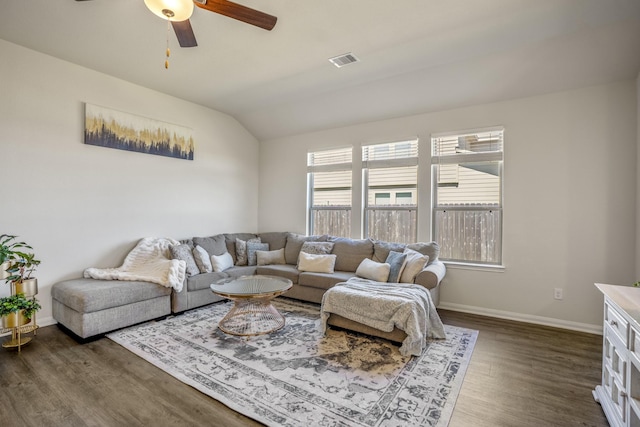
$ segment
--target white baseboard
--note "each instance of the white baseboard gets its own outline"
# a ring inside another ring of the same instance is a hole
[[[444,302],[440,301],[438,308],[449,310],[498,318],[548,326],[588,333],[602,335],[602,326],[569,321],[558,319],[512,312],[491,309],[480,307]]]

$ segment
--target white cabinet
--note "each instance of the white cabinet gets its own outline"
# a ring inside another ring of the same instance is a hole
[[[602,366],[602,382],[593,390],[594,398],[601,404],[609,422],[612,427],[625,426],[640,427],[640,288],[622,286],[595,284],[604,295],[603,349]]]

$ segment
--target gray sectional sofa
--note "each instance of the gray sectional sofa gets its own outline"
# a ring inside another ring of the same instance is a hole
[[[293,287],[283,296],[319,304],[326,290],[337,284],[355,276],[359,265],[365,258],[384,263],[390,251],[402,252],[407,247],[430,257],[428,263],[415,277],[415,283],[429,289],[435,305],[439,303],[439,288],[446,271],[445,265],[438,259],[439,247],[435,242],[406,245],[365,239],[361,240],[324,235],[308,236],[285,232],[253,233],[231,233],[188,239],[180,242],[190,251],[198,245],[211,256],[230,254],[234,265],[224,271],[192,274],[187,276],[181,292],[171,291],[159,285],[147,284],[160,289],[156,293],[134,291],[136,284],[132,282],[104,281],[92,279],[74,279],[55,284],[52,289],[54,318],[64,327],[83,339],[119,328],[173,313],[178,313],[222,300],[222,298],[212,293],[209,286],[214,282],[232,277],[258,274],[284,277],[292,281]],[[334,273],[299,271],[296,264],[304,242],[331,242],[331,254],[336,255]],[[284,263],[261,265],[237,265],[239,255],[236,250],[238,239],[244,242],[258,239],[268,245],[268,251],[283,251]],[[401,342],[404,338],[402,331],[379,333],[333,314],[328,323]],[[149,312],[140,309],[146,305],[153,304],[154,309]],[[126,291],[128,282],[131,284],[131,292]]]
[[[254,234],[244,233],[220,234],[209,237],[196,237],[182,242],[192,247],[198,245],[204,248],[209,254],[218,256],[228,251],[236,263],[236,238],[245,241],[257,238],[269,245],[269,250],[284,249],[286,264],[276,264],[257,266],[236,266],[219,273],[203,273],[187,277],[181,292],[174,292],[172,296],[172,312],[180,312],[221,300],[208,288],[211,283],[225,278],[256,274],[282,276],[292,281],[293,287],[283,296],[319,304],[325,291],[336,284],[355,276],[355,272],[363,259],[368,258],[378,262],[384,262],[390,250],[401,251],[408,247],[429,256],[428,264],[416,277],[415,282],[429,289],[435,305],[439,303],[439,284],[445,275],[446,269],[444,263],[438,259],[439,247],[435,242],[404,245],[367,239],[360,240],[326,235],[308,236],[285,232],[270,232]],[[331,253],[337,255],[334,273],[299,272],[296,267],[299,254],[304,243],[309,241],[316,242],[332,242],[334,245]]]

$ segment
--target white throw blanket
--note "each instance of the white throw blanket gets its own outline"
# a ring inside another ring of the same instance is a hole
[[[384,283],[358,278],[353,278],[345,282],[340,283],[326,292],[323,297],[321,311],[321,329],[324,334],[330,313],[334,313],[343,317],[386,332],[391,332],[395,326],[404,331],[407,335],[400,348],[400,353],[405,356],[410,355],[420,355],[426,342],[426,338],[446,338],[443,324],[436,310],[428,290],[422,286],[413,284],[396,284]]]
[[[115,268],[87,268],[84,272],[84,277],[89,278],[109,280],[145,281],[159,284],[168,287],[173,287],[177,292],[181,291],[185,277],[186,261],[171,259],[169,246],[181,244],[175,240],[167,238],[153,238],[149,237],[141,239],[134,249],[127,255],[122,266]]]

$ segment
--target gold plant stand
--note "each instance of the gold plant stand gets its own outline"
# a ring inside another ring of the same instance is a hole
[[[17,348],[20,353],[21,347],[32,341],[32,337],[27,336],[23,336],[23,334],[27,334],[33,332],[35,337],[38,326],[36,323],[35,313],[30,323],[21,326],[10,328],[2,329],[2,333],[11,332],[11,338],[2,343],[2,348]]]
[[[38,326],[36,320],[36,313],[34,312],[30,322],[26,323],[26,324],[13,327],[4,328],[0,328],[0,333],[4,333],[11,332],[11,338],[2,343],[2,347],[10,349],[17,348],[19,353],[21,351],[21,347],[31,342],[32,337],[22,335],[30,333],[33,333],[34,337],[37,333]],[[34,299],[38,292],[37,287],[37,279],[29,279],[34,282],[29,283],[28,289],[22,288],[18,290],[24,291],[26,290],[32,294],[26,296],[26,298]],[[12,281],[11,286],[11,294],[16,295],[16,285]]]

